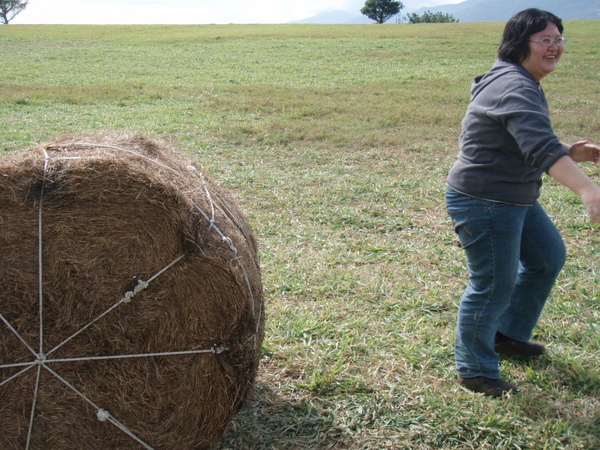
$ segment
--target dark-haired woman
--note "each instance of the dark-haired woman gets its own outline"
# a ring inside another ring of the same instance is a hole
[[[499,355],[537,356],[545,351],[544,345],[529,340],[566,257],[565,245],[558,231],[542,207],[537,201],[544,172],[581,196],[591,221],[600,223],[600,189],[576,165],[573,161],[600,161],[600,147],[583,140],[571,145],[561,143],[552,129],[546,99],[539,81],[554,70],[564,50],[563,26],[559,18],[546,11],[528,9],[514,15],[506,24],[497,60],[489,72],[477,78],[472,86],[471,101],[463,120],[459,155],[449,174],[446,202],[448,212],[466,254],[470,276],[458,313],[455,354],[459,383],[469,390],[496,397],[518,392],[517,386],[501,379],[499,371]]]

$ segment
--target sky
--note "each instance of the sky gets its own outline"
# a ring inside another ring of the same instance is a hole
[[[285,23],[305,19],[324,12],[339,10],[355,12],[360,16],[360,9],[365,5],[365,0],[29,0],[28,6],[9,23],[14,24],[212,24]],[[401,15],[423,7],[432,7],[442,4],[459,3],[465,0],[404,0]]]

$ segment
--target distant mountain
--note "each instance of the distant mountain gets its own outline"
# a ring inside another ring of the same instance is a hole
[[[400,16],[404,17],[407,13],[416,13],[421,15],[426,11],[447,13],[463,22],[473,22],[477,21],[492,22],[504,22],[516,13],[526,8],[533,7],[550,11],[564,20],[600,20],[600,0],[529,0],[525,1],[521,0],[466,0],[461,3],[443,5],[432,7],[426,7],[415,10],[402,10]],[[354,12],[342,10],[336,10],[322,13],[302,20],[291,22],[301,24],[368,24],[374,22],[359,12]],[[393,23],[396,18],[392,18],[388,23]]]
[[[336,10],[322,13],[302,20],[291,22],[289,23],[304,24],[365,24],[372,23],[374,22],[359,12],[352,12],[341,10]]]
[[[420,15],[426,11],[447,13],[463,22],[485,21],[489,22],[506,21],[514,14],[526,8],[537,8],[549,11],[564,20],[600,20],[600,0],[529,0],[525,2],[521,0],[467,0],[461,3],[420,8],[414,12]]]

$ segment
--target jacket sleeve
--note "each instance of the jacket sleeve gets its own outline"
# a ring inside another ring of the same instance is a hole
[[[493,116],[502,123],[508,132],[514,139],[526,163],[545,172],[559,159],[568,154],[552,129],[547,102],[541,86],[536,83],[520,83],[516,82],[514,87],[506,91],[504,95],[499,97],[496,107],[487,113]]]

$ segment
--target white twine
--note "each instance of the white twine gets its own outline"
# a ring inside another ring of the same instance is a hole
[[[119,359],[140,358],[151,357],[166,356],[187,355],[191,354],[214,353],[218,354],[222,353],[222,347],[216,347],[220,350],[217,350],[214,346],[209,349],[190,350],[166,352],[145,353],[139,354],[113,355],[97,356],[66,358],[59,358],[48,360],[47,363],[76,362],[88,361],[111,360]]]
[[[32,367],[35,366],[35,362],[27,362],[29,363],[24,363],[21,365],[13,364],[15,365],[10,365],[8,364],[0,366],[2,368],[11,368],[18,367],[24,365],[28,366],[27,367],[9,377],[0,383],[0,387],[1,386],[7,383],[11,380],[18,377],[19,376],[24,373]]]
[[[134,354],[114,355],[94,356],[66,358],[61,358],[47,359],[45,356],[33,362],[29,362],[6,364],[0,365],[0,368],[10,368],[25,367],[21,371],[13,375],[0,383],[1,386],[36,365],[44,365],[53,363],[72,362],[78,362],[121,359],[152,357],[189,355],[192,354],[203,354],[208,353],[221,354],[229,349],[226,345],[216,343],[209,349],[185,350],[181,351],[161,352]]]
[[[145,289],[149,286],[149,283],[140,279],[139,279],[134,289],[127,292],[125,294],[118,303],[129,303],[134,296],[141,291]]]
[[[97,322],[123,303],[129,303],[135,295],[149,286],[150,282],[163,273],[184,257],[184,255],[181,255],[166,266],[150,278],[148,281],[138,280],[135,288],[131,291],[126,292],[122,298],[87,324],[49,351],[45,355],[49,355]]]
[[[109,413],[97,405],[47,365],[52,363],[150,357],[208,353],[220,354],[229,349],[225,345],[215,343],[210,349],[123,355],[97,356],[74,358],[48,359],[49,355],[117,308],[120,304],[129,303],[140,292],[148,287],[150,282],[170,268],[182,259],[184,255],[179,256],[146,281],[138,280],[134,288],[126,293],[114,304],[94,319],[49,351],[44,353],[43,288],[43,201],[48,172],[49,162],[55,160],[86,159],[84,157],[72,156],[50,157],[44,148],[43,180],[40,192],[38,218],[38,261],[39,353],[36,352],[0,312],[0,319],[31,353],[36,357],[36,361],[8,364],[0,364],[0,368],[24,368],[0,383],[0,387],[26,372],[32,367],[37,366],[36,380],[33,400],[31,409],[26,448],[29,450],[35,417],[35,410],[40,387],[40,376],[42,367],[53,375],[85,401],[94,407],[99,421],[108,421],[147,449],[153,448],[143,441]],[[245,266],[239,259],[237,255],[238,251],[231,238],[224,233],[216,224],[216,206],[211,196],[206,182],[202,174],[197,172],[193,166],[187,166],[188,170],[195,172],[202,181],[203,189],[211,207],[210,216],[196,203],[192,204],[202,215],[209,224],[209,228],[215,231],[231,251],[242,270],[252,304],[252,313],[255,314],[255,301]],[[132,154],[151,162],[173,173],[189,183],[189,179],[179,172],[172,168],[135,151],[115,146],[90,143],[74,143],[67,145],[78,146],[105,147]],[[259,311],[256,332],[257,334],[262,313]]]
[[[99,421],[103,422],[107,420],[110,416],[110,413],[107,411],[103,409],[99,409],[97,412],[97,417]]]
[[[142,440],[132,432],[107,411],[101,408],[77,389],[70,383],[53,370],[45,365],[44,368],[89,404],[97,411],[97,418],[101,421],[105,421],[107,420],[149,450],[153,450],[153,448]]]
[[[2,320],[9,329],[21,342],[33,355],[37,355],[35,351],[16,330],[0,312],[0,320]]]
[[[41,367],[39,364],[37,370],[35,387],[34,392],[34,396],[30,412],[30,416],[28,432],[26,444],[26,449],[30,448],[31,437],[32,435],[33,427],[35,412],[39,390],[40,379],[41,371]]]
[[[42,267],[43,257],[43,222],[42,218],[43,204],[48,168],[49,156],[44,148],[44,155],[43,178],[39,198],[38,221],[38,291],[39,299],[38,303],[39,309],[38,315],[39,325],[39,354],[43,353],[44,332],[43,321],[43,271]]]

